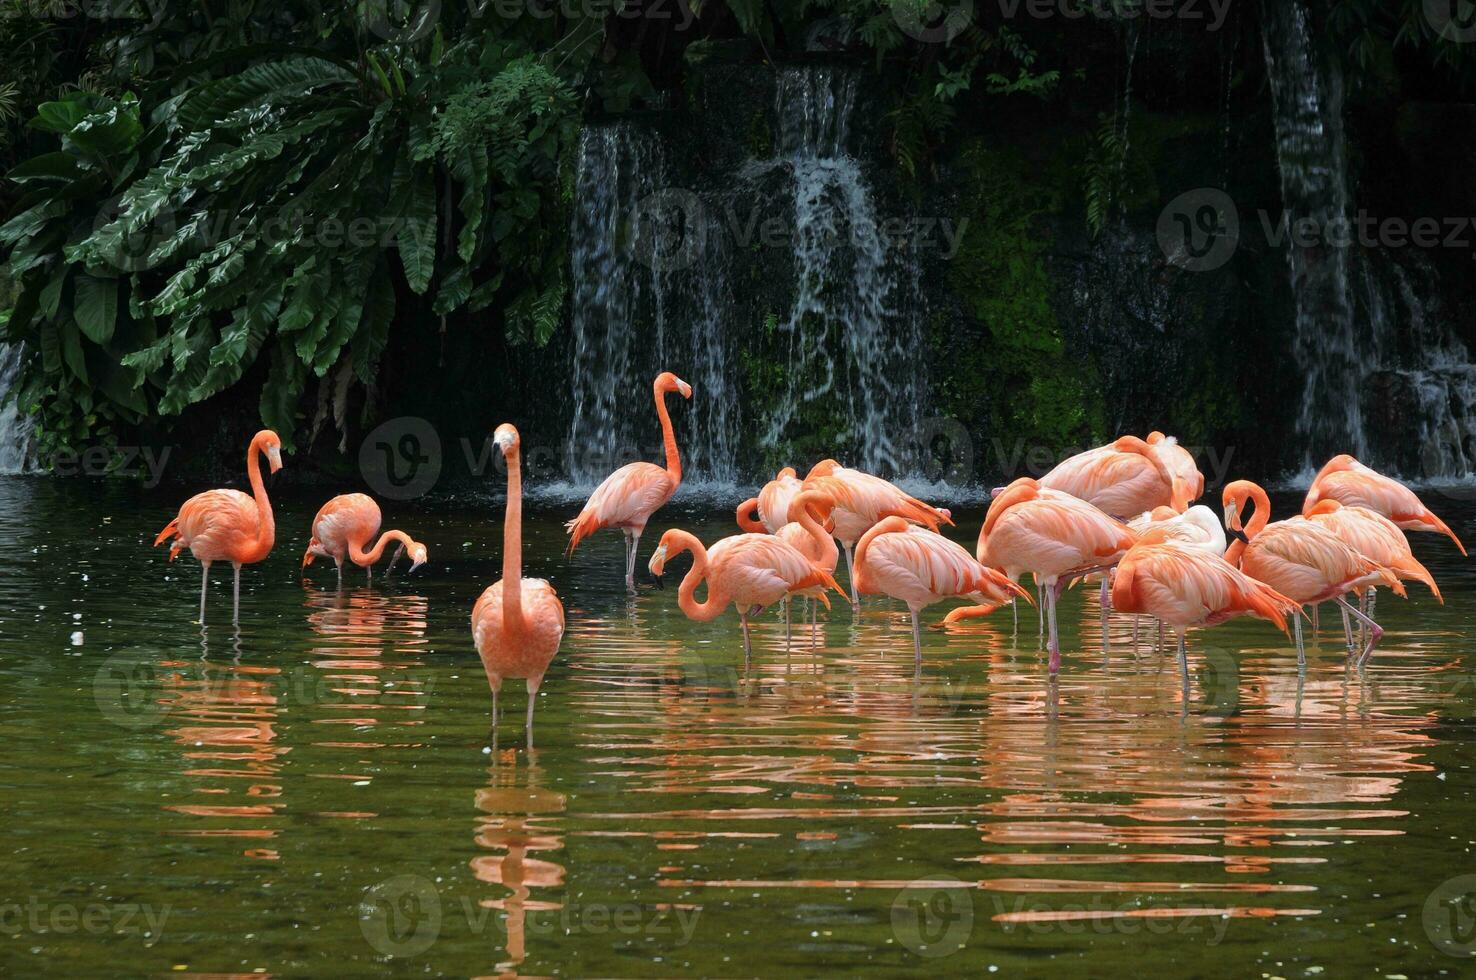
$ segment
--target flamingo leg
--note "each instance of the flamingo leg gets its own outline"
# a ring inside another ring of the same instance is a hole
[[[1134,614],[1132,621],[1132,643],[1134,650],[1136,650],[1139,636],[1139,614]]]
[[[206,598],[209,572],[211,563],[208,561],[202,561],[202,580],[200,600],[200,622],[203,626],[205,619]]]
[[[525,725],[530,745],[532,736],[534,711],[540,682],[531,678],[527,681],[528,701]]]
[[[372,565],[368,565],[366,568],[366,584],[372,587],[373,578]]]
[[[783,602],[786,642],[786,651],[789,651],[791,644],[791,614],[790,610],[791,604],[791,598],[786,596]]]
[[[1105,653],[1110,647],[1110,635],[1108,618],[1111,610],[1111,603],[1108,578],[1105,574],[1100,585],[1099,600],[1103,647]]]
[[[1044,588],[1038,577],[1036,581],[1037,587],[1038,638],[1043,638],[1045,635],[1045,628],[1046,604]]]
[[[632,594],[636,592],[634,575],[637,559],[640,539],[643,529],[634,529],[631,534],[630,555],[628,559],[627,580],[628,589]]]
[[[1320,627],[1319,612],[1320,608],[1320,604],[1313,604],[1311,616],[1311,624],[1314,635]]]
[[[751,659],[751,643],[747,610],[745,609],[740,609],[740,619],[744,644],[745,664]]]
[[[818,646],[818,600],[807,600],[810,615],[811,629],[812,647]]]
[[[1353,635],[1350,618],[1346,610],[1340,610],[1342,618],[1346,650],[1348,655],[1352,656],[1356,648]],[[1314,606],[1314,611],[1318,607]]]
[[[239,623],[239,605],[241,564],[238,562],[233,563],[234,568],[233,607],[233,623]]]
[[[624,540],[625,554],[625,580],[628,593],[634,593],[634,558],[635,552],[630,528],[622,530]]]
[[[1302,629],[1302,616],[1294,614],[1293,618],[1294,622],[1294,632],[1299,668],[1305,668],[1306,661]]]
[[[853,612],[859,611],[859,598],[856,590],[852,543],[842,542],[843,547],[846,558],[850,596]]]
[[[919,610],[914,607],[911,611],[911,625],[915,656],[915,675],[920,676],[922,660]]]
[[[1333,600],[1347,610],[1349,614],[1355,618],[1368,629],[1368,642],[1357,659],[1356,664],[1360,669],[1364,667],[1384,633],[1383,629],[1371,618],[1351,605],[1341,597],[1337,597]]]
[[[1184,707],[1187,712],[1189,697],[1189,674],[1187,665],[1186,634],[1182,631],[1178,632],[1177,654],[1181,675],[1181,681],[1184,698]]]
[[[493,686],[492,691],[492,727],[494,734],[497,726],[499,715],[499,689]]]
[[[337,584],[340,591],[341,591],[343,583],[343,558],[339,558],[335,560],[337,572]]]
[[[1012,618],[1012,634],[1018,634],[1018,598],[1011,598]]]
[[[1366,615],[1372,618],[1374,614],[1377,593],[1375,588],[1371,586],[1367,588],[1365,605],[1363,606]]]
[[[1057,604],[1059,596],[1059,587],[1054,584],[1045,588],[1044,594],[1045,601],[1049,603],[1049,608],[1045,616],[1049,621],[1049,638],[1048,647],[1050,655],[1049,662],[1049,672],[1053,677],[1058,673],[1060,661],[1060,650],[1058,634],[1057,609]]]

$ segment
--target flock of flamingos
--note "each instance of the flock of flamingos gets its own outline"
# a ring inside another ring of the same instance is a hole
[[[1439,600],[1437,583],[1413,555],[1402,529],[1443,532],[1466,554],[1458,538],[1410,489],[1342,454],[1326,464],[1310,486],[1301,515],[1271,523],[1267,492],[1250,481],[1236,480],[1223,489],[1224,525],[1199,499],[1205,484],[1190,452],[1156,431],[1145,440],[1131,435],[1069,458],[1039,480],[1025,477],[995,491],[973,555],[938,531],[952,516],[909,495],[885,480],[825,459],[802,480],[788,467],[736,511],[741,532],[706,546],[686,530],[666,530],[647,567],[658,579],[672,557],[690,550],[694,562],[679,586],[678,605],[689,618],[708,622],[736,604],[749,657],[749,618],[779,602],[788,628],[791,599],[807,599],[813,621],[833,590],[857,606],[863,593],[901,599],[910,609],[916,665],[921,669],[920,611],[946,598],[972,602],[949,612],[946,622],[981,616],[1022,599],[1037,605],[1043,633],[1048,628],[1049,670],[1054,678],[1061,660],[1055,609],[1061,592],[1075,581],[1099,579],[1104,627],[1109,609],[1151,616],[1177,633],[1180,671],[1186,679],[1185,632],[1247,613],[1287,630],[1290,617],[1303,667],[1302,608],[1332,601],[1340,608],[1350,660],[1363,667],[1383,633],[1372,617],[1377,586],[1405,595],[1402,579],[1423,582]],[[493,694],[493,726],[503,681],[523,678],[528,690],[527,725],[531,728],[536,694],[565,632],[563,606],[549,581],[522,577],[520,440],[516,427],[503,423],[494,434],[508,471],[502,579],[484,590],[471,609],[471,630]],[[281,469],[281,440],[273,431],[256,434],[246,454],[252,494],[213,489],[190,498],[154,542],[170,541],[170,560],[187,547],[202,565],[201,623],[211,563],[228,560],[235,569],[235,613],[239,614],[240,566],[262,561],[273,548],[275,527],[258,457]],[[571,555],[583,539],[605,527],[625,535],[625,583],[633,593],[639,539],[654,513],[670,499],[682,480],[681,462],[664,396],[674,391],[690,399],[691,386],[667,371],[654,380],[655,404],[663,435],[666,465],[632,462],[606,477],[568,526]],[[391,541],[398,543],[389,567],[407,550],[415,568],[426,561],[426,547],[398,529],[379,532],[381,510],[363,493],[334,497],[316,514],[303,568],[319,556],[335,561],[341,583],[345,559],[372,572]],[[840,550],[846,555],[850,594],[834,578]],[[1037,583],[1037,600],[1018,583],[1027,572]],[[708,597],[699,603],[695,592],[705,580]]]

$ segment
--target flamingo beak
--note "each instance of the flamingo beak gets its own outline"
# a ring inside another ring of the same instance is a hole
[[[280,447],[276,446],[269,446],[267,450],[270,472],[274,474],[278,472],[282,467],[282,463],[280,451]]]
[[[1001,486],[992,488],[990,492],[990,496],[991,500],[999,496],[1007,488],[1002,486]]]
[[[684,398],[690,399],[692,395],[692,389],[690,385],[680,379],[676,379],[677,388]]]
[[[1241,530],[1241,525],[1238,513],[1237,504],[1233,499],[1224,505],[1224,520],[1227,530],[1233,531],[1237,531]]]
[[[660,580],[664,570],[664,565],[667,554],[667,548],[665,544],[660,544],[653,554],[648,564],[648,570],[654,580],[660,587]]]
[[[302,565],[302,569],[305,570],[308,566],[312,564],[316,556],[310,546],[303,556]]]

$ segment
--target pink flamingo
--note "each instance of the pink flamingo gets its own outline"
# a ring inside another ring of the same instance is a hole
[[[1027,476],[1013,482],[992,500],[978,540],[976,555],[983,565],[1002,570],[1012,582],[1028,571],[1034,575],[1040,586],[1041,602],[1049,627],[1050,674],[1059,671],[1060,655],[1056,606],[1061,592],[1074,578],[1111,569],[1137,541],[1132,531],[1091,504],[1072,495],[1045,487]],[[979,610],[964,608],[950,612],[948,622],[983,614]]]
[[[831,574],[811,563],[802,552],[774,535],[745,533],[722,538],[709,549],[686,530],[672,529],[664,533],[648,567],[651,574],[659,579],[669,559],[690,549],[694,563],[679,587],[678,606],[689,619],[705,623],[716,618],[733,602],[738,608],[744,642],[745,662],[752,656],[749,618],[774,603],[798,594],[821,600],[829,607],[827,588],[845,594]],[[699,603],[694,594],[704,578],[708,585],[707,599]]]
[[[666,461],[666,468],[645,462],[636,462],[620,467],[597,487],[578,516],[565,525],[571,537],[567,553],[572,556],[580,541],[604,527],[620,527],[624,535],[626,555],[626,585],[628,592],[635,593],[634,571],[639,539],[651,516],[669,500],[681,483],[682,470],[672,425],[664,399],[665,393],[677,391],[685,398],[691,398],[691,386],[670,372],[662,372],[653,383],[655,403],[662,430]]]
[[[905,601],[910,611],[916,670],[921,670],[920,612],[924,608],[949,597],[964,597],[983,604],[972,608],[991,611],[1014,596],[1023,596],[1029,601],[1028,593],[1001,573],[977,561],[963,547],[933,531],[910,523],[904,517],[887,517],[868,529],[857,544],[855,586],[861,594],[878,594]]]
[[[803,484],[797,477],[795,468],[787,467],[781,469],[774,480],[769,481],[755,498],[750,498],[738,506],[737,517],[739,525],[744,531],[752,533],[777,533],[788,521],[790,501],[801,491]]]
[[[1086,501],[1109,515],[1126,519],[1161,506],[1169,506],[1179,513],[1186,509],[1191,499],[1192,487],[1176,475],[1165,460],[1167,449],[1174,444],[1162,441],[1156,447],[1134,436],[1123,436],[1111,444],[1081,453],[1064,460],[1038,481],[1041,487],[1066,493]]]
[[[1112,603],[1120,611],[1148,614],[1167,624],[1177,633],[1179,666],[1187,694],[1188,678],[1185,634],[1189,628],[1214,625],[1245,613],[1270,621],[1285,632],[1285,616],[1301,614],[1296,602],[1231,565],[1223,558],[1201,548],[1190,547],[1174,542],[1135,545],[1120,559],[1114,576]]]
[[[1369,629],[1369,641],[1356,663],[1363,667],[1384,632],[1369,616],[1347,603],[1342,594],[1382,581],[1403,597],[1407,592],[1393,572],[1353,549],[1322,524],[1300,517],[1269,523],[1270,507],[1266,491],[1251,481],[1239,480],[1225,486],[1222,495],[1227,529],[1244,533],[1230,545],[1225,558],[1250,576],[1301,605],[1332,600]],[[1299,667],[1306,664],[1299,617],[1294,621]],[[1248,501],[1254,505],[1254,513],[1242,529],[1242,518]]]
[[[839,550],[831,531],[829,517],[834,507],[834,500],[822,490],[804,490],[795,494],[786,504],[788,522],[774,532],[777,538],[791,545],[818,568],[833,576],[839,557]],[[818,606],[807,597],[806,601],[810,614],[812,642],[818,638]],[[789,630],[789,606],[785,602],[786,636]],[[759,512],[764,513],[762,503]]]
[[[1334,456],[1316,475],[1304,501],[1302,512],[1307,517],[1320,500],[1334,499],[1346,506],[1364,507],[1388,518],[1401,528],[1408,530],[1438,532],[1450,538],[1465,557],[1466,550],[1457,535],[1437,516],[1424,505],[1413,491],[1396,480],[1383,475],[1359,462],[1349,454]]]
[[[1334,498],[1321,500],[1310,509],[1307,518],[1326,527],[1357,552],[1388,568],[1402,580],[1420,581],[1428,587],[1437,600],[1443,604],[1443,599],[1430,571],[1414,557],[1404,532],[1393,521],[1376,512],[1360,506],[1346,507]],[[1365,615],[1373,616],[1377,590],[1371,586],[1360,600]],[[1354,647],[1349,616],[1343,614],[1345,636],[1350,650]]]
[[[547,580],[523,578],[521,556],[521,478],[519,433],[514,426],[505,422],[496,429],[493,439],[507,462],[507,498],[504,529],[503,577],[480,594],[471,613],[472,634],[493,695],[493,731],[498,721],[498,699],[503,680],[520,678],[526,681],[528,696],[526,726],[531,746],[534,707],[542,679],[559,648],[565,626],[564,609],[554,589]]]
[[[842,467],[834,459],[826,459],[815,465],[804,480],[804,488],[825,491],[836,503],[833,511],[834,535],[841,543],[846,555],[851,588],[850,597],[854,609],[860,605],[853,556],[854,546],[868,530],[884,518],[895,516],[925,526],[936,532],[941,524],[953,524],[949,512],[932,506],[907,494],[890,482],[858,470]]]
[[[202,565],[200,623],[204,623],[208,578],[211,563],[218,560],[230,561],[234,569],[233,623],[239,620],[240,573],[242,565],[260,562],[269,554],[274,544],[275,528],[273,513],[260,472],[258,454],[266,454],[272,474],[282,467],[280,437],[272,430],[261,430],[252,438],[247,451],[247,468],[252,496],[233,489],[215,489],[198,494],[186,501],[177,514],[156,537],[155,547],[172,538],[168,557],[172,562],[186,546]]]
[[[1174,543],[1222,557],[1227,549],[1228,541],[1224,527],[1211,509],[1203,505],[1193,505],[1180,514],[1167,507],[1156,508],[1127,523],[1128,527],[1137,534],[1139,544]]]
[[[1185,488],[1184,498],[1186,502],[1191,503],[1203,495],[1205,482],[1203,474],[1199,470],[1192,454],[1177,442],[1175,438],[1156,430],[1148,435],[1146,441],[1153,449],[1156,455],[1164,462],[1172,477],[1179,479]]]
[[[365,569],[372,584],[372,566],[379,561],[390,540],[399,544],[385,572],[386,578],[402,554],[408,550],[412,563],[410,571],[414,571],[428,560],[426,547],[401,530],[386,530],[373,548],[366,552],[365,545],[376,536],[383,518],[380,509],[373,499],[362,493],[338,495],[325,503],[312,521],[312,535],[301,564],[304,570],[318,557],[330,558],[336,563],[340,587],[345,558]]]

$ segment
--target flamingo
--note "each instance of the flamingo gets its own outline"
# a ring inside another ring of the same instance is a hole
[[[835,539],[827,528],[834,501],[826,492],[815,490],[802,490],[788,500],[786,516],[789,521],[775,532],[776,537],[792,546],[802,554],[815,566],[832,575],[837,567],[839,552]],[[818,609],[807,599],[810,610],[813,642],[818,634]],[[788,605],[786,601],[786,635],[788,635],[789,620]],[[760,513],[765,512],[761,502]],[[825,521],[827,526],[822,526],[821,521]]]
[[[858,470],[843,467],[833,459],[826,459],[815,465],[804,480],[804,488],[821,490],[829,494],[836,503],[832,516],[835,525],[834,534],[840,541],[845,552],[851,589],[850,596],[853,608],[859,608],[859,597],[855,579],[854,547],[866,531],[883,519],[894,516],[925,526],[936,532],[942,523],[953,525],[949,511],[931,506],[907,494],[890,482]]]
[[[776,533],[790,521],[789,514],[790,503],[803,487],[793,466],[781,469],[774,480],[769,481],[755,498],[750,498],[739,505],[737,513],[738,524],[744,531],[752,533]]]
[[[475,602],[471,616],[472,636],[486,672],[493,699],[492,722],[494,734],[498,718],[498,698],[504,679],[524,678],[528,693],[526,726],[531,747],[534,707],[542,679],[559,648],[565,627],[564,608],[549,581],[522,577],[520,435],[514,426],[505,422],[494,432],[494,441],[507,462],[507,499],[503,535],[503,579],[489,586]]]
[[[1195,504],[1180,514],[1167,507],[1159,507],[1127,523],[1129,528],[1139,535],[1139,544],[1172,543],[1222,557],[1227,549],[1228,541],[1225,529],[1219,519],[1209,507]]]
[[[401,530],[385,530],[372,549],[366,552],[365,547],[375,536],[381,525],[382,517],[380,509],[373,499],[363,493],[352,493],[333,497],[319,510],[312,523],[312,536],[301,563],[304,570],[318,557],[330,558],[336,563],[340,587],[345,557],[365,569],[372,584],[372,566],[379,561],[390,540],[399,544],[386,570],[386,579],[402,554],[408,550],[412,563],[411,572],[427,561],[426,547]]]
[[[1033,573],[1041,588],[1041,604],[1049,624],[1050,674],[1059,673],[1060,653],[1056,607],[1060,592],[1074,578],[1111,569],[1136,542],[1135,533],[1088,502],[1064,492],[1044,487],[1040,482],[1026,476],[1015,481],[992,500],[977,542],[976,555],[982,564],[1001,570],[1013,582],[1026,572]],[[981,610],[964,608],[952,611],[946,621],[951,622],[983,614]]]
[[[1332,600],[1369,629],[1369,641],[1357,660],[1357,666],[1363,667],[1384,632],[1375,621],[1342,599],[1344,593],[1383,581],[1402,597],[1407,593],[1392,571],[1356,551],[1323,525],[1300,516],[1269,524],[1270,508],[1266,491],[1251,481],[1239,480],[1227,485],[1222,492],[1226,527],[1233,532],[1242,530],[1242,517],[1248,501],[1254,505],[1254,512],[1243,528],[1243,535],[1230,545],[1225,558],[1248,574],[1301,605]],[[1299,617],[1294,620],[1299,667],[1306,664]]]
[[[1075,455],[1063,461],[1038,481],[1041,487],[1070,494],[1089,502],[1108,515],[1127,518],[1162,505],[1170,506],[1177,512],[1185,511],[1191,498],[1192,487],[1174,473],[1165,457],[1176,445],[1167,439],[1154,446],[1134,436],[1122,436],[1113,443]]]
[[[656,411],[661,424],[666,460],[665,468],[646,462],[636,462],[620,467],[597,487],[578,516],[565,525],[571,537],[567,553],[572,556],[580,541],[603,527],[620,527],[625,537],[627,592],[635,593],[634,571],[639,539],[651,516],[669,500],[681,483],[682,470],[672,424],[663,397],[674,390],[690,400],[692,387],[667,370],[658,375],[653,384]]]
[[[1175,438],[1156,430],[1148,435],[1146,442],[1153,448],[1156,455],[1163,461],[1173,477],[1178,478],[1186,488],[1185,499],[1189,504],[1203,496],[1205,481],[1195,462],[1193,454],[1179,444]]]
[[[961,546],[932,530],[910,523],[901,516],[886,517],[865,532],[857,545],[854,585],[862,594],[880,594],[904,601],[910,610],[916,669],[921,670],[920,612],[924,608],[949,597],[966,597],[982,604],[972,608],[991,611],[1014,596],[1030,597],[1026,591],[1004,575],[976,560]]]
[[[1356,551],[1391,570],[1399,579],[1423,582],[1443,605],[1443,599],[1430,571],[1414,557],[1404,532],[1388,518],[1374,511],[1358,506],[1346,507],[1336,499],[1326,498],[1314,505],[1306,516],[1311,520],[1326,527]],[[1362,607],[1366,615],[1373,615],[1376,591],[1371,586]],[[1352,634],[1347,615],[1344,614],[1345,637],[1351,650],[1353,646]]]
[[[827,588],[845,594],[830,573],[812,563],[801,551],[773,534],[744,533],[723,538],[708,549],[692,534],[679,528],[665,531],[648,565],[650,573],[659,579],[669,558],[689,550],[693,553],[693,565],[680,584],[677,605],[688,618],[700,622],[712,621],[732,603],[737,604],[742,630],[746,662],[751,656],[749,617],[776,602],[798,594],[821,600],[829,607]],[[708,584],[707,599],[700,603],[695,600],[696,589],[705,578]]]
[[[1185,635],[1189,628],[1215,625],[1235,616],[1247,614],[1271,621],[1280,629],[1286,631],[1285,615],[1300,616],[1298,603],[1233,566],[1223,558],[1204,549],[1173,541],[1137,544],[1120,559],[1114,576],[1112,601],[1115,608],[1127,612],[1148,614],[1168,624],[1177,634],[1179,666],[1187,692],[1188,676]]]
[[[1409,487],[1368,467],[1346,453],[1333,457],[1316,475],[1306,496],[1302,512],[1307,517],[1320,500],[1334,499],[1346,506],[1361,506],[1387,517],[1401,528],[1408,530],[1438,532],[1450,538],[1465,557],[1466,550],[1455,532],[1425,506]]]
[[[247,449],[247,468],[252,496],[233,489],[215,489],[192,496],[156,537],[155,547],[171,539],[169,558],[171,562],[187,546],[202,566],[200,621],[204,625],[209,570],[213,561],[230,560],[234,569],[233,623],[239,621],[240,574],[242,565],[260,562],[269,554],[274,544],[275,528],[273,513],[260,472],[258,456],[265,453],[272,474],[281,469],[281,439],[273,430],[261,430],[255,434]]]

